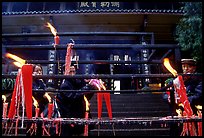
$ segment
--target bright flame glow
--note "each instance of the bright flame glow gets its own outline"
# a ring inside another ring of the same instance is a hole
[[[5,103],[6,101],[6,96],[4,95],[2,95],[3,102]]]
[[[50,29],[50,30],[55,37],[57,35],[57,31],[48,21],[46,27],[49,27]]]
[[[177,105],[180,106],[184,108],[184,106],[181,102],[180,104]]]
[[[195,106],[198,110],[202,110],[202,106],[200,105],[195,105]]]
[[[180,118],[182,115],[182,110],[180,109],[176,109],[176,112]]]
[[[13,62],[14,65],[20,68],[23,66],[20,62]]]
[[[5,54],[6,57],[9,58],[13,59],[14,60],[16,61],[19,62],[19,63],[14,63],[15,65],[19,67],[19,66],[23,66],[26,63],[26,60],[23,59],[15,55],[8,53]],[[19,64],[19,63],[21,63]],[[20,64],[21,64],[21,65]]]
[[[104,83],[100,78],[99,82],[100,80],[100,86],[104,89],[102,90],[106,90],[106,86],[105,88]]]
[[[32,96],[33,101],[33,105],[37,108],[39,105],[36,99]]]
[[[84,94],[84,98],[86,107],[86,111],[89,111],[89,103],[85,95]]]
[[[44,97],[46,97],[50,104],[51,102],[51,98],[47,92],[44,94]]]
[[[167,69],[169,71],[174,75],[174,77],[178,75],[176,70],[171,67],[173,66],[171,66],[168,58],[164,58],[164,62],[163,63],[164,65]]]

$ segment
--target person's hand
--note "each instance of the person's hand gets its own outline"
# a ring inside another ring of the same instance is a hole
[[[87,83],[89,83],[91,79],[85,79],[83,80]]]
[[[39,74],[37,72],[33,72],[34,77],[35,76]]]
[[[91,79],[89,82],[89,84],[94,86],[98,88],[100,90],[106,90],[105,85],[104,87],[104,83],[101,79],[97,80],[99,79]]]
[[[99,88],[100,87],[100,83],[98,79],[91,79],[89,82],[90,85],[93,85],[98,87]]]

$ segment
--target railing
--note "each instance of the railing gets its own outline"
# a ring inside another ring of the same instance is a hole
[[[77,51],[78,50],[105,50],[109,49],[124,50],[141,51],[142,49],[146,49],[150,51],[150,53],[147,58],[147,60],[138,60],[124,61],[126,60],[116,61],[111,59],[103,60],[78,60],[78,64],[109,64],[114,66],[114,64],[136,64],[140,65],[142,64],[155,65],[162,66],[163,62],[163,58],[168,57],[170,54],[174,56],[174,62],[177,67],[175,68],[179,69],[180,61],[180,50],[177,45],[165,44],[154,44],[154,37],[153,33],[127,32],[76,32],[72,33],[58,33],[59,36],[77,36],[81,35],[86,36],[98,35],[109,36],[113,35],[118,36],[123,35],[127,35],[131,36],[136,35],[151,35],[151,44],[144,44],[146,45],[140,44],[75,44],[73,49]],[[111,66],[109,74],[79,74],[72,76],[57,74],[45,75],[33,76],[33,78],[52,79],[79,78],[77,79],[109,79],[107,80],[114,79],[123,79],[127,78],[134,79],[156,78],[163,79],[171,77],[173,78],[173,74],[163,72],[158,74],[148,73],[150,74],[137,73],[119,74],[111,72],[112,68]],[[185,122],[192,121],[196,122],[197,121],[199,122],[203,119],[199,118],[179,118],[172,116],[168,118],[152,118],[144,119],[146,118],[141,119],[135,118],[130,119],[130,118],[115,119],[111,120],[95,120],[91,119],[89,120],[64,118],[60,120],[64,123],[82,123],[80,124],[86,123],[90,124],[111,123],[132,123],[151,122],[155,121],[160,123]],[[6,49],[13,50],[19,49],[38,50],[54,50],[53,45],[3,45],[2,47]],[[127,93],[150,92],[165,92],[170,86],[165,87],[161,87],[160,89],[156,90],[135,89],[131,90],[109,90],[97,91],[91,90],[87,91],[83,91],[84,93],[89,92],[103,92],[116,93],[114,92]],[[51,33],[28,33],[26,34],[2,34],[2,38],[21,37],[40,37],[51,36]],[[26,59],[26,64],[63,64],[66,62],[63,60],[56,60],[51,61],[47,60],[38,60]],[[155,55],[157,50],[167,50],[161,56],[160,58],[153,59],[153,55]],[[2,74],[2,79],[10,78],[15,79],[16,75],[6,74]],[[60,90],[57,88],[55,89],[50,89],[49,92],[57,93],[62,91],[65,92],[71,92],[68,90]],[[58,45],[56,50],[64,50],[68,47],[64,44],[60,44],[62,45]],[[43,121],[42,117],[37,119],[28,120],[24,119],[24,121]],[[33,90],[33,92],[44,92],[47,90]],[[9,121],[6,117],[1,121],[5,122]],[[54,121],[54,119],[49,119],[46,121]],[[173,98],[172,93],[171,94],[171,98]],[[11,89],[7,91],[13,91]]]

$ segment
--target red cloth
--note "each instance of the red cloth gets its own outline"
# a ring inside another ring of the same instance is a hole
[[[23,84],[24,88],[25,100],[26,114],[28,119],[31,119],[32,117],[32,103],[33,105],[32,100],[32,80],[33,66],[29,64],[26,64],[22,66],[22,72]]]
[[[110,93],[102,93],[98,92],[97,95],[98,111],[98,119],[101,119],[102,109],[102,104],[103,96],[105,100],[108,113],[109,119],[112,119],[112,110],[111,106]],[[100,90],[106,90],[105,85],[104,87],[103,82],[97,79],[91,79],[89,83],[90,84],[94,85],[95,86]]]
[[[70,71],[71,61],[71,49],[73,45],[74,44],[69,43],[71,44],[68,44],[67,49],[65,61],[65,73],[63,74],[68,75]]]
[[[183,104],[184,108],[184,109],[186,113],[189,117],[193,115],[193,113],[192,109],[190,105],[190,101],[189,103],[188,98],[186,92],[186,88],[184,84],[184,82],[182,76],[178,76],[174,81],[174,86],[177,96],[174,98],[178,99],[178,104],[181,103]]]
[[[52,117],[53,109],[53,103],[49,103],[48,106],[48,118],[50,119]]]
[[[60,40],[59,36],[56,36],[54,37],[55,45],[59,45],[59,40]]]
[[[21,70],[19,71],[17,75],[15,84],[11,102],[8,115],[8,118],[13,118],[17,111],[16,112],[16,108],[17,104],[21,104],[16,102],[19,102],[19,99],[22,93],[22,89],[21,87],[23,84],[23,87],[25,99],[24,104],[25,102],[26,115],[28,119],[31,119],[32,117],[32,80],[33,66],[29,64],[24,64],[26,65],[23,65]],[[22,83],[20,79],[22,74]],[[17,97],[16,99],[16,95],[18,95]],[[18,92],[17,90],[18,88]]]
[[[197,123],[198,127],[198,136],[202,136],[202,122],[199,122]],[[198,113],[198,117],[202,118],[202,112],[200,110]]]
[[[12,96],[12,99],[10,105],[8,114],[8,118],[10,118],[10,119],[14,117],[16,110],[15,106],[17,105],[15,105],[16,101],[16,97],[15,99],[17,87],[19,86],[19,82],[21,71],[19,71],[17,75],[14,88]]]
[[[183,104],[184,110],[184,116],[191,117],[193,116],[193,112],[189,102],[188,99],[186,91],[186,86],[185,88],[184,82],[182,76],[178,76],[173,82],[176,93],[177,96],[175,97],[178,101],[177,100],[178,104],[181,103]],[[186,128],[187,129],[188,129],[190,133],[191,136],[196,136],[197,134],[196,135],[196,130],[194,122],[187,122],[189,123],[184,123],[184,131],[187,132]]]
[[[110,93],[99,93],[101,92],[97,93],[97,97],[98,107],[98,119],[101,119],[102,109],[102,101],[103,97],[104,97],[106,104],[106,105],[108,112],[109,119],[112,119],[112,110],[111,106]]]
[[[88,124],[85,124],[84,129],[84,136],[88,136]],[[85,113],[85,119],[88,120],[88,115],[89,117],[87,110]]]

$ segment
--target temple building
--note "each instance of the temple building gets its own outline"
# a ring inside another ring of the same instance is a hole
[[[111,98],[113,114],[113,118],[134,117],[138,118],[143,117],[163,117],[171,115],[168,104],[162,101],[162,93],[158,92],[151,92],[151,90],[157,90],[163,87],[166,79],[173,76],[164,66],[163,63],[164,58],[169,58],[174,69],[181,73],[181,51],[175,40],[175,33],[176,27],[184,14],[180,2],[143,2],[138,2],[2,2],[2,64],[3,86],[2,91],[13,90],[15,80],[10,79],[6,79],[9,75],[14,76],[18,73],[18,67],[13,64],[11,60],[3,56],[8,52],[22,58],[29,64],[41,64],[43,68],[43,74],[48,76],[63,75],[63,71],[65,66],[65,60],[67,49],[67,44],[74,43],[71,56],[71,64],[77,68],[77,74],[87,77],[94,77],[98,75],[105,82],[107,90],[111,90]],[[170,126],[166,123],[162,124],[159,122],[151,124],[142,122],[140,123],[119,125],[119,124],[103,126],[99,129],[94,129],[89,132],[90,137],[99,135],[106,136],[170,136]],[[91,101],[92,110],[91,110],[93,118],[97,117],[97,103],[95,95]],[[53,79],[51,82],[45,77],[47,83],[55,89],[59,90],[59,84],[63,80]],[[54,34],[48,24],[52,25],[55,29],[56,34]],[[102,115],[106,117],[107,112],[104,108]],[[58,35],[58,40],[55,39]]]

